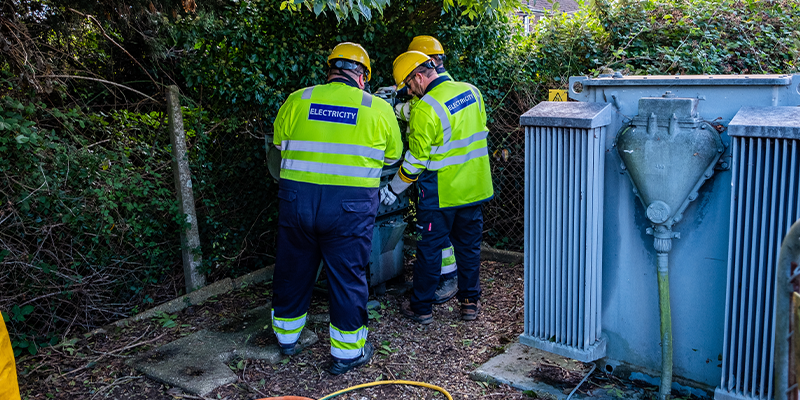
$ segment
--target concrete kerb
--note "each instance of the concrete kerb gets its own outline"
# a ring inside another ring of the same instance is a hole
[[[512,264],[518,264],[524,262],[524,254],[522,253],[504,250],[496,249],[488,247],[484,242],[481,247],[481,260],[501,262]]]
[[[125,326],[133,322],[151,318],[162,312],[167,313],[173,313],[181,311],[190,306],[200,304],[211,297],[226,293],[243,287],[248,285],[265,281],[272,279],[274,271],[274,265],[268,266],[235,279],[226,278],[182,296],[152,308],[130,317],[117,321],[109,325],[119,327]],[[101,328],[91,332],[86,336],[91,336],[107,329]]]
[[[127,318],[115,322],[108,326],[122,327],[134,322],[155,317],[158,313],[173,313],[181,311],[190,306],[200,304],[209,298],[229,292],[247,285],[262,282],[272,279],[274,271],[274,264],[235,279],[226,278],[206,286],[187,294]],[[510,251],[494,249],[482,243],[481,250],[481,260],[502,262],[512,264],[523,263],[524,254]],[[406,245],[414,246],[417,242],[412,238],[405,236]],[[106,330],[105,327],[90,332],[87,337]]]

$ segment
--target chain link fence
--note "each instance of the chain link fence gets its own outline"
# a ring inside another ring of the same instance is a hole
[[[488,141],[495,197],[484,206],[484,243],[495,248],[522,252],[524,248],[525,137],[524,131],[519,125],[519,116],[535,105],[538,86],[528,90],[520,89],[510,92],[501,105],[495,107],[490,116]]]
[[[197,108],[185,110],[184,120],[187,131],[187,146],[193,178],[193,187],[203,258],[202,271],[206,273],[210,282],[229,276],[238,276],[273,263],[275,256],[275,239],[278,210],[277,183],[270,177],[265,160],[264,124],[209,112]]]
[[[203,267],[211,282],[222,277],[240,275],[274,262],[278,212],[277,183],[270,175],[267,167],[264,136],[271,134],[271,125],[257,120],[234,120],[224,115],[213,114],[199,108],[184,108],[187,143],[190,158],[203,257]],[[495,109],[490,126],[489,149],[496,197],[484,206],[484,242],[491,246],[504,249],[522,251],[524,235],[524,133],[518,125],[519,116],[533,100],[524,94],[509,95],[503,107]]]

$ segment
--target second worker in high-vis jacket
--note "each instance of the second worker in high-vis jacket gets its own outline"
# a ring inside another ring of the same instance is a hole
[[[442,249],[442,262],[440,279],[435,292],[434,304],[442,304],[455,297],[457,290],[457,261],[452,244],[447,238]],[[446,56],[442,45],[434,36],[420,35],[413,38],[408,47],[407,51],[418,51],[427,55],[433,64],[435,70],[439,77],[446,77],[452,80],[456,80],[445,70],[444,63]],[[398,119],[407,123],[410,117],[410,111],[420,99],[415,96],[408,101],[400,103],[395,106],[395,114]],[[408,89],[402,82],[397,87],[397,97],[409,97]],[[386,87],[378,90],[394,90],[395,87]]]
[[[422,238],[417,243],[417,259],[414,269],[414,290],[409,303],[403,305],[401,312],[416,322],[427,324],[432,322],[432,306],[441,268],[441,250],[448,237],[453,244],[458,265],[458,288],[457,297],[460,303],[462,320],[474,320],[478,314],[481,290],[479,281],[480,261],[480,247],[483,223],[481,204],[494,196],[487,146],[486,108],[480,91],[468,83],[456,82],[437,74],[433,63],[425,53],[409,51],[397,56],[393,65],[393,73],[396,84],[403,82],[420,100],[412,109],[410,118],[409,149],[399,172],[390,183],[381,190],[381,202],[392,204],[398,195],[414,182],[418,184],[417,223]]]

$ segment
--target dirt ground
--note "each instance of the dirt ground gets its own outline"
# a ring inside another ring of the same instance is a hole
[[[427,382],[444,388],[456,399],[524,399],[536,397],[534,393],[523,393],[506,385],[495,386],[471,380],[468,375],[480,365],[504,350],[504,346],[516,340],[523,330],[523,266],[484,261],[482,269],[483,307],[478,320],[469,322],[460,321],[456,299],[434,308],[434,323],[424,327],[402,317],[397,310],[404,297],[390,294],[369,297],[382,305],[371,318],[369,339],[376,348],[376,354],[367,366],[337,377],[326,372],[330,362],[327,322],[310,325],[320,340],[299,354],[274,365],[255,360],[235,360],[228,364],[239,377],[239,382],[218,388],[204,399],[250,400],[276,396],[303,396],[315,399],[354,385],[376,381],[400,379]],[[210,299],[174,315],[164,315],[76,340],[70,340],[42,351],[39,355],[23,357],[18,361],[22,399],[119,399],[144,400],[201,399],[164,384],[151,380],[124,363],[135,355],[236,316],[264,304],[271,298],[271,283],[254,285]],[[430,389],[408,386],[388,385],[348,392],[336,399],[444,399],[443,395]],[[327,311],[327,295],[315,293],[309,315]]]
[[[353,385],[381,380],[398,379],[426,382],[443,387],[456,399],[492,398],[521,399],[527,396],[509,387],[494,387],[470,380],[467,374],[502,350],[504,345],[515,340],[523,328],[522,266],[485,262],[482,270],[483,308],[478,321],[461,322],[456,300],[435,307],[433,324],[423,327],[402,317],[397,310],[404,297],[370,295],[370,299],[379,301],[381,305],[371,320],[369,339],[376,348],[376,354],[367,366],[337,377],[326,372],[330,362],[327,322],[309,326],[321,340],[299,354],[274,365],[252,360],[234,360],[230,365],[240,378],[239,382],[219,388],[205,397],[211,399],[257,399],[266,397],[292,395],[318,398]],[[165,315],[75,341],[71,340],[44,350],[36,357],[24,356],[18,362],[23,399],[95,399],[99,398],[155,400],[185,398],[198,398],[150,379],[125,364],[130,357],[263,305],[271,298],[271,283],[255,285],[216,297],[174,315]],[[445,398],[431,389],[392,385],[355,391],[338,397],[342,399],[385,398],[408,399]],[[309,314],[324,313],[327,309],[327,295],[315,292]]]

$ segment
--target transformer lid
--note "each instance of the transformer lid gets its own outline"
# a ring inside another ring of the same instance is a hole
[[[613,106],[608,103],[566,102],[551,102],[541,102],[520,117],[520,126],[536,126],[589,129],[609,125],[611,122]]]
[[[759,107],[745,106],[740,109],[731,121],[728,127],[728,136],[753,137],[773,138],[780,139],[800,139],[800,107],[782,106]]]

